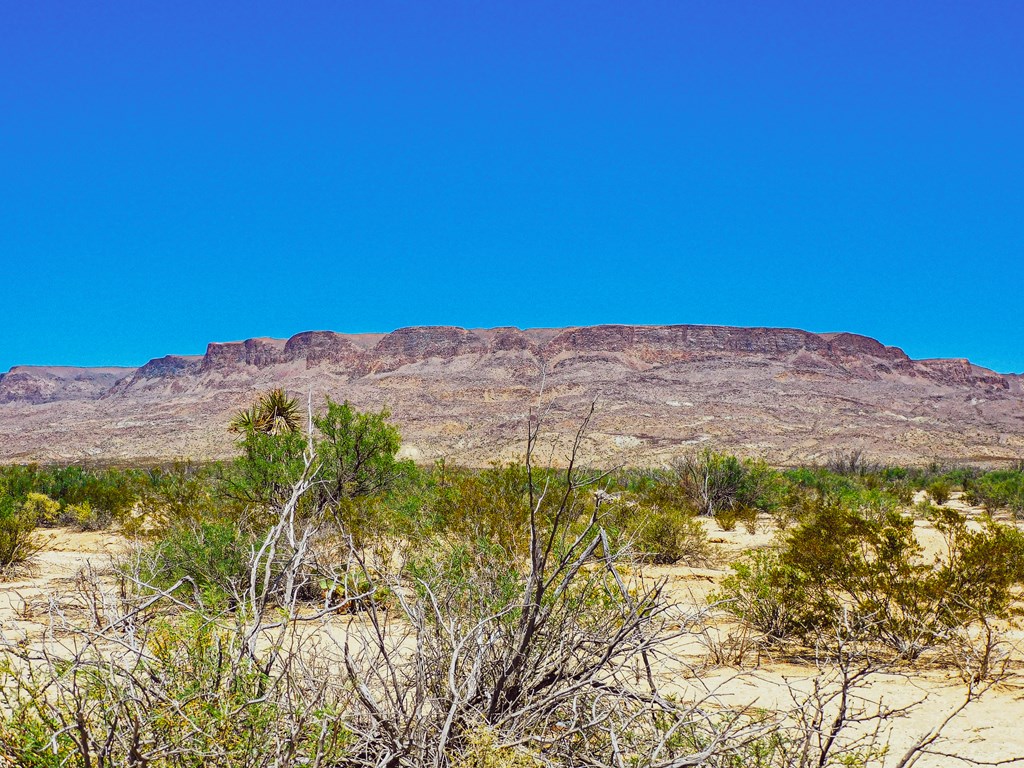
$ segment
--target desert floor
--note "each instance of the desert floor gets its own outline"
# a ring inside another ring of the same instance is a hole
[[[129,543],[116,533],[52,529],[38,533],[46,543],[32,565],[0,582],[0,642],[23,643],[41,637],[47,628],[54,599],[73,597],[84,582],[82,574],[89,569],[100,575],[111,572],[113,558]],[[792,694],[810,690],[819,672],[811,660],[781,657],[755,648],[744,654],[742,665],[715,663],[708,649],[708,637],[718,636],[713,626],[709,632],[695,633],[675,643],[672,656],[661,660],[661,673],[676,693],[699,696],[713,690],[724,704],[777,710],[793,707]],[[1003,763],[1019,756],[1024,763],[1024,633],[1017,627],[1004,627],[1009,650],[1009,676],[964,710],[943,730],[943,739],[934,746],[937,751],[967,756],[975,764]],[[894,765],[910,743],[941,721],[964,700],[965,685],[952,668],[936,664],[898,669],[879,675],[863,693],[866,708],[914,706],[908,714],[890,721],[882,733],[891,745],[885,764]],[[665,579],[667,596],[681,617],[703,605],[729,571],[729,563],[748,549],[767,545],[775,534],[768,522],[754,535],[739,527],[731,532],[720,531],[712,521],[706,521],[715,553],[714,565],[702,568],[669,566],[645,568],[646,576]],[[926,521],[917,521],[918,538],[926,550],[935,551],[941,544],[941,537]],[[917,766],[964,765],[951,757],[932,755],[924,757]],[[982,510],[967,508],[956,498],[949,503],[977,516]]]

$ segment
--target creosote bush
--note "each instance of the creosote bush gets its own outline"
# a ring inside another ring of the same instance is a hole
[[[61,507],[60,503],[41,493],[29,492],[21,506],[25,515],[36,520],[40,526],[51,526],[58,523]]]
[[[675,477],[684,495],[700,515],[715,517],[727,511],[742,515],[742,510],[770,511],[776,505],[779,488],[779,476],[762,461],[742,460],[734,456],[707,450],[701,453],[685,456],[677,460],[673,466]]]
[[[343,758],[348,734],[335,709],[338,700],[327,687],[269,672],[241,646],[245,637],[195,614],[173,619],[151,617],[142,644],[122,639],[130,650],[112,660],[91,644],[68,660],[24,653],[21,661],[32,664],[28,673],[9,663],[0,668],[0,689],[5,716],[0,720],[0,755],[25,768],[124,766],[131,768],[199,768],[210,765],[261,768],[310,765],[319,760],[338,766]]]
[[[650,563],[664,565],[680,563],[693,566],[707,565],[713,557],[705,528],[692,510],[671,504],[654,502],[646,498],[635,504],[618,502],[609,521],[614,527],[623,541],[629,543],[639,557]]]
[[[952,490],[951,484],[944,479],[940,478],[930,483],[927,490],[929,495],[934,503],[941,506],[945,504],[949,500]]]
[[[139,561],[129,560],[122,563],[122,567],[140,567],[139,581],[160,589],[166,589],[186,579],[201,598],[213,605],[225,605],[232,608],[239,604],[240,596],[249,586],[253,575],[251,560],[252,551],[258,544],[256,534],[248,533],[235,522],[208,522],[192,524],[181,523],[166,530],[163,535],[142,551]]]
[[[19,507],[10,496],[0,496],[0,573],[4,569],[27,562],[37,553],[41,545],[34,533],[37,523],[36,512],[31,508]]]
[[[1014,610],[1015,589],[1024,581],[1024,533],[989,520],[980,531],[971,530],[964,515],[948,508],[932,509],[933,521],[946,540],[945,552],[933,561],[925,560],[915,536],[913,520],[894,509],[863,507],[855,510],[836,498],[822,497],[803,521],[784,537],[776,550],[751,554],[733,566],[734,572],[723,584],[723,590],[715,596],[732,613],[772,639],[807,639],[839,623],[850,624],[904,658],[914,659],[925,651],[944,645],[953,630],[988,617],[1008,617]]]

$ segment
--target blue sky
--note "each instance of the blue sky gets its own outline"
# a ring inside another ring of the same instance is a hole
[[[554,326],[608,322],[758,325],[863,332],[919,357],[963,356],[1001,371],[1024,371],[1024,4],[1016,2],[588,2],[20,3],[0,1],[0,371],[16,364],[138,364],[167,353],[202,353],[207,342],[320,329],[378,331],[419,324]]]

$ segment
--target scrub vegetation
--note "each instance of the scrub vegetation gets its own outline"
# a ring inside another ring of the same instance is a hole
[[[0,469],[0,564],[7,579],[31,567],[47,527],[115,531],[127,542],[110,573],[80,575],[73,612],[56,600],[45,637],[4,643],[0,677],[0,759],[19,766],[388,766],[762,766],[766,767],[909,765],[937,750],[945,725],[1007,675],[1006,632],[1018,618],[1024,574],[1024,468],[887,467],[850,452],[818,467],[774,468],[758,461],[705,450],[658,469],[594,468],[581,461],[587,418],[569,444],[566,468],[535,466],[540,420],[531,417],[524,461],[475,469],[399,461],[400,436],[387,411],[363,412],[329,399],[311,408],[274,389],[226,425],[237,438],[237,457],[229,462],[137,468],[11,466]],[[821,681],[811,692],[792,690],[793,707],[768,710],[738,707],[712,689],[692,696],[673,684],[675,647],[693,637],[707,644],[709,664],[745,665],[761,653],[814,661]],[[884,727],[898,714],[857,695],[875,676],[927,667],[949,669],[963,682],[963,703],[898,755],[889,750]],[[681,606],[666,593],[666,567],[700,569],[715,558],[710,539],[738,528],[765,535],[766,544],[741,555],[702,605]],[[920,524],[940,532],[942,547],[926,551],[916,536]]]

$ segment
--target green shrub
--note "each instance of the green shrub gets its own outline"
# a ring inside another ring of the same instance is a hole
[[[95,470],[73,466],[52,468],[38,471],[36,490],[61,503],[63,510],[73,506],[81,510],[85,504],[92,511],[90,515],[92,525],[106,526],[131,510],[139,496],[144,473],[138,471],[113,469]],[[67,524],[75,525],[73,512],[71,516],[63,515]]]
[[[985,521],[981,530],[969,529],[965,515],[952,510],[942,509],[935,512],[932,522],[944,536],[947,550],[937,563],[933,579],[938,590],[950,598],[941,606],[949,623],[965,622],[979,615],[990,615],[1004,618],[1020,610],[1015,607],[1015,588],[1024,582],[1024,532],[1007,525],[1002,525],[990,519]]]
[[[982,531],[971,531],[963,514],[944,508],[929,508],[937,527],[946,536],[946,553],[936,561],[925,561],[915,536],[913,520],[892,509],[852,508],[841,501],[826,497],[782,542],[776,553],[754,555],[738,564],[715,599],[728,600],[727,609],[767,635],[777,638],[812,636],[841,624],[853,626],[861,636],[881,642],[909,659],[947,640],[952,629],[989,616],[1006,617],[1012,612],[1014,589],[1024,581],[1024,533],[989,521]]]
[[[66,506],[61,515],[61,521],[82,531],[95,531],[109,527],[113,520],[112,514],[104,510],[93,507],[91,503],[87,500],[80,503]]]
[[[266,671],[251,654],[242,652],[240,633],[222,629],[197,615],[176,621],[162,620],[150,633],[142,654],[125,654],[125,660],[106,658],[100,663],[61,664],[51,677],[32,677],[9,667],[0,670],[0,684],[4,697],[0,725],[0,756],[6,750],[16,765],[37,768],[104,766],[148,766],[152,768],[199,768],[203,766],[277,766],[291,768],[313,764],[342,765],[348,733],[338,714],[341,709],[323,684],[300,686],[297,678]]]
[[[674,469],[676,480],[692,507],[705,516],[715,516],[733,509],[750,509],[769,511],[776,505],[781,488],[781,477],[762,461],[741,460],[735,456],[717,453],[707,450],[702,453],[683,457],[675,462]]]
[[[830,601],[823,605],[815,605],[815,600],[821,600],[820,594],[814,599],[808,585],[808,575],[784,561],[780,552],[773,550],[749,552],[741,561],[732,564],[733,573],[723,581],[721,591],[714,593],[711,600],[722,604],[726,610],[771,639],[781,640],[800,635],[822,621],[822,617],[832,615],[835,606]]]
[[[176,462],[169,467],[154,468],[148,474],[142,488],[137,508],[138,516],[122,519],[122,527],[127,533],[158,532],[166,527],[203,521],[238,517],[238,511],[229,499],[215,500],[213,492],[217,475],[223,469],[218,465],[201,467],[189,462]]]
[[[327,397],[325,413],[312,419],[320,438],[316,444],[317,458],[322,466],[321,477],[323,490],[331,501],[380,494],[393,487],[407,470],[408,462],[398,462],[395,457],[401,445],[400,432],[389,420],[391,413],[386,409],[376,412],[358,412],[347,402],[339,404]]]
[[[895,481],[889,483],[884,486],[884,490],[898,502],[904,506],[909,505],[913,502],[914,493],[914,489],[909,483],[901,481]]]
[[[429,590],[443,600],[469,615],[480,616],[498,612],[513,603],[521,593],[523,582],[521,566],[514,554],[487,538],[469,539],[441,539],[432,547],[410,560],[407,569],[419,597],[426,597]]]
[[[499,745],[494,730],[482,725],[464,735],[465,748],[452,763],[453,768],[538,768],[546,763],[539,757],[531,756],[525,749]]]
[[[943,479],[939,479],[932,482],[927,488],[929,495],[935,504],[942,506],[949,500],[952,489],[950,483]]]
[[[715,521],[723,531],[733,531],[738,523],[742,523],[750,535],[757,533],[758,512],[756,508],[744,506],[734,506],[734,507],[723,509],[715,516]]]
[[[143,582],[162,588],[170,587],[182,579],[189,579],[206,601],[233,607],[239,595],[249,588],[251,554],[256,543],[255,537],[245,532],[234,522],[183,524],[170,528],[148,548],[143,557],[144,569],[140,577]]]
[[[622,504],[613,521],[643,559],[650,563],[668,565],[682,562],[687,565],[700,565],[708,563],[711,558],[711,552],[705,528],[692,510],[671,506],[647,508]]]
[[[530,515],[529,489],[525,467],[521,464],[495,465],[481,471],[446,468],[426,509],[426,523],[434,533],[453,535],[464,541],[485,540],[508,552],[525,552],[529,542],[525,527]],[[545,510],[561,488],[549,489]]]
[[[41,493],[29,492],[22,506],[24,513],[30,517],[36,519],[39,524],[45,526],[57,525],[60,521],[60,503]]]
[[[1000,470],[986,473],[971,480],[968,487],[971,496],[975,502],[983,505],[988,511],[993,512],[1002,509],[1007,509],[1019,517],[1024,515],[1024,471],[1016,470]]]
[[[307,437],[299,431],[275,433],[247,431],[240,440],[241,455],[224,468],[218,487],[218,497],[246,505],[266,508],[284,504],[290,497],[294,485],[301,476],[304,468],[304,453],[308,444]]]
[[[34,556],[40,547],[34,532],[37,525],[37,520],[34,514],[17,505],[10,496],[0,496],[0,569],[25,563]]]

